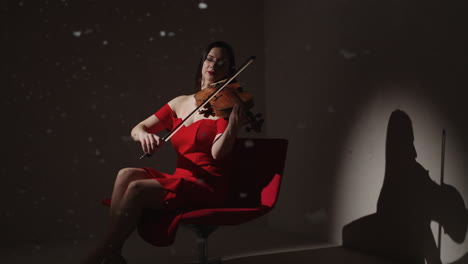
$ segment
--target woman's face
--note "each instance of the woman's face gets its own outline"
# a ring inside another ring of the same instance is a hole
[[[229,59],[224,49],[217,47],[213,47],[209,52],[203,64],[201,75],[202,75],[202,89],[204,88],[209,84],[220,80],[224,77],[226,77],[229,72],[229,66],[230,64]]]

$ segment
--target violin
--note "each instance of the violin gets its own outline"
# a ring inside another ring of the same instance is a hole
[[[214,116],[225,118],[228,118],[235,104],[240,104],[242,108],[247,110],[245,113],[249,124],[246,128],[247,131],[253,130],[256,132],[261,132],[261,127],[264,121],[260,113],[254,115],[249,109],[254,106],[253,96],[251,93],[244,91],[239,82],[226,84],[225,88],[216,95],[210,99],[209,103],[204,105],[203,109],[199,109],[199,113],[204,115],[205,117]],[[224,84],[226,83],[227,79],[211,84],[206,89],[201,90],[194,95],[196,101],[196,105],[199,106],[206,102],[211,95]]]
[[[217,88],[209,94],[203,94],[206,96],[200,96],[200,104],[188,115],[174,128],[161,138],[163,141],[168,142],[172,136],[180,130],[186,121],[190,118],[198,111],[202,108],[208,109],[206,113],[212,114],[209,111],[209,106],[205,106],[208,104],[217,96],[220,97],[220,92],[222,92],[225,87],[229,84],[246,68],[254,61],[255,57],[256,56],[252,56],[229,78],[224,82]],[[255,116],[251,113],[246,112],[248,120],[249,118],[249,123],[251,123],[251,127],[248,128],[248,130],[252,129],[256,129],[256,131],[259,131],[263,119],[258,121],[254,122],[259,115]],[[139,159],[146,157],[150,157],[152,155],[145,152]],[[239,100],[242,101],[239,97],[234,96],[235,100]],[[234,104],[240,101],[236,101],[236,102],[232,104],[230,108],[232,108]],[[235,92],[230,94],[236,94]]]

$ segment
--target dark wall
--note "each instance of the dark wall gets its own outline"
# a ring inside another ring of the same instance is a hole
[[[95,235],[102,230],[106,214],[100,200],[110,195],[114,178],[120,168],[150,166],[169,172],[175,167],[175,155],[168,145],[150,159],[138,161],[142,149],[130,139],[130,131],[133,126],[153,113],[175,96],[193,93],[194,75],[202,48],[214,40],[228,41],[234,47],[238,66],[251,55],[257,55],[257,62],[238,78],[256,97],[256,111],[263,111],[263,3],[259,1],[206,1],[207,8],[201,9],[198,1],[147,1],[139,3],[124,1],[44,1],[2,1],[2,100],[3,138],[1,174],[4,180],[1,198],[1,226],[4,243],[27,241],[34,242],[67,238],[79,239]]]

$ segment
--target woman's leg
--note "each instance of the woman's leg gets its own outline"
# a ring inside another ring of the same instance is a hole
[[[112,193],[110,211],[111,215],[117,213],[117,208],[119,208],[120,202],[123,196],[127,190],[129,184],[136,180],[148,179],[152,176],[145,170],[140,168],[124,168],[119,171],[116,177]]]
[[[104,245],[110,248],[114,254],[120,254],[123,244],[128,237],[135,229],[143,209],[148,208],[158,210],[162,208],[164,195],[165,196],[166,192],[156,180],[151,179],[150,179],[132,181],[128,186],[127,190],[120,201],[120,204],[116,208],[116,213],[111,212],[111,217],[110,228],[108,233],[104,240]]]
[[[142,211],[145,208],[152,208],[156,210],[160,209],[163,203],[163,199],[166,193],[157,180],[153,179],[147,179],[146,171],[141,172],[140,169],[123,169],[119,174],[116,180],[112,197],[112,204],[110,212],[110,221],[109,230],[101,243],[85,263],[100,263],[102,259],[109,255],[120,255],[124,242],[135,229]],[[114,203],[114,197],[116,200]]]

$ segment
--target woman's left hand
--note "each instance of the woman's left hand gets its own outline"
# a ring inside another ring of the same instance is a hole
[[[236,104],[234,105],[229,117],[229,124],[230,124],[234,127],[239,128],[244,125],[245,125],[247,121],[245,111],[241,105],[240,104]]]

